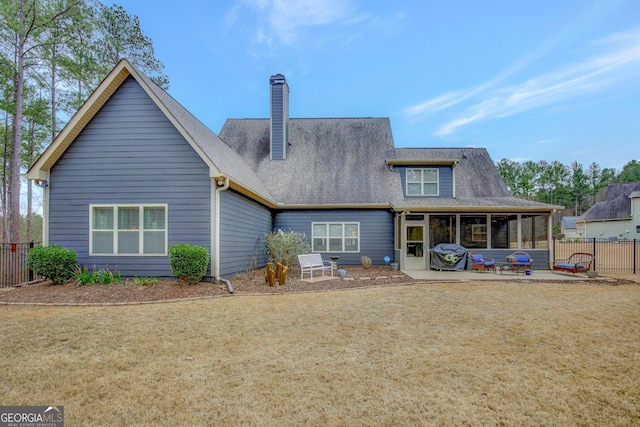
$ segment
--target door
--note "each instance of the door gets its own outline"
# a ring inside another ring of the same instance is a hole
[[[405,254],[405,264],[404,268],[408,270],[425,270],[424,243],[424,225],[406,225],[405,230],[406,241]]]

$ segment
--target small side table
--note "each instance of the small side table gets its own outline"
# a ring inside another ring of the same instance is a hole
[[[526,270],[530,270],[530,267],[525,267],[521,265],[508,262],[500,262],[496,264],[496,268],[494,271],[495,275],[499,271],[501,275],[505,271],[514,273],[517,275],[521,273],[524,275],[526,274]]]

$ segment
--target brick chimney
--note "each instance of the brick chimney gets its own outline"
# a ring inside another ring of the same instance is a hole
[[[275,74],[270,77],[271,94],[270,99],[270,160],[282,160],[286,159],[288,141],[289,125],[289,88],[284,75],[280,74]]]

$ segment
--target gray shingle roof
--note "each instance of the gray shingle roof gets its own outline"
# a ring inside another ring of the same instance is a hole
[[[290,119],[288,155],[285,160],[269,161],[269,119],[227,119],[218,136],[249,162],[251,167],[280,204],[291,206],[300,205],[320,206],[361,205],[389,205],[397,208],[454,210],[485,209],[493,211],[513,209],[547,211],[558,207],[512,197],[486,150],[482,148],[395,148],[389,118],[305,118]],[[418,164],[456,162],[456,198],[404,198],[400,174],[387,165],[387,160],[409,163],[413,160]]]
[[[387,204],[401,196],[401,186],[399,174],[389,172],[385,159],[394,146],[389,120],[385,118],[326,118],[322,119],[289,119],[289,143],[286,160],[269,160],[269,119],[230,119],[225,122],[219,136],[245,159],[280,204],[289,205],[364,205]]]
[[[632,194],[640,190],[640,181],[633,183],[622,183],[609,185],[606,192],[605,201],[596,203],[577,219],[577,221],[590,221],[601,220],[624,219],[631,218],[631,202],[629,198]]]
[[[562,226],[566,229],[571,229],[576,228],[575,220],[579,217],[577,216],[565,216],[567,217],[562,217]]]

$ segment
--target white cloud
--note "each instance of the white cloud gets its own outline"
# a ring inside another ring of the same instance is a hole
[[[517,84],[500,87],[495,87],[540,56],[542,52],[535,52],[501,73],[494,79],[467,92],[452,92],[407,108],[403,111],[409,119],[414,120],[436,114],[445,109],[450,109],[462,103],[463,109],[439,127],[435,135],[442,136],[452,134],[461,127],[480,121],[496,119],[555,104],[568,100],[598,94],[606,94],[617,87],[624,89],[626,84],[637,81],[640,69],[640,30],[613,34],[595,42],[589,46],[593,53],[580,61],[560,65],[554,69]]]
[[[259,18],[260,23],[257,32],[259,42],[270,44],[277,41],[286,44],[291,44],[297,41],[302,30],[308,28],[343,22],[349,22],[354,20],[349,0],[241,0],[242,4],[252,10]]]

